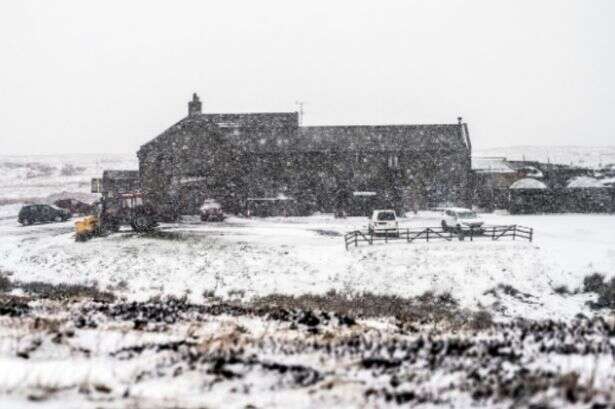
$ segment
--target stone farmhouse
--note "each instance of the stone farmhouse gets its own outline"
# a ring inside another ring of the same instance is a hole
[[[201,100],[195,93],[188,105],[188,115],[140,148],[138,152],[140,184],[146,197],[171,217],[183,214],[195,214],[205,198],[218,200],[227,212],[242,213],[259,200],[286,201],[293,206],[283,206],[284,210],[299,214],[340,211],[351,213],[365,212],[367,207],[388,207],[404,210],[449,205],[471,205],[471,144],[467,125],[459,117],[457,123],[429,125],[326,126],[300,126],[298,112],[264,113],[203,113]]]

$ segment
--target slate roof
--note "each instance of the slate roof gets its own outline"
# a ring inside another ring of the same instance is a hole
[[[514,167],[510,165],[504,157],[472,157],[472,169],[478,173],[515,173],[517,172]]]
[[[297,149],[307,151],[316,150],[367,151],[384,151],[446,149],[461,150],[466,148],[465,142],[461,133],[459,125],[452,124],[450,125],[388,125],[366,126],[311,126],[299,128],[298,143]]]
[[[466,143],[459,124],[423,125],[334,126],[298,126],[298,113],[294,112],[277,113],[199,114],[188,116],[171,127],[159,136],[141,147],[143,148],[155,141],[161,141],[175,134],[202,132],[213,126],[223,132],[231,143],[252,152],[285,152],[352,151],[371,151],[436,150],[441,149],[457,151],[467,151]]]
[[[197,115],[199,118],[190,117],[186,119],[204,120],[215,123],[219,125],[232,127],[234,124],[238,127],[265,127],[270,128],[291,127],[297,127],[298,123],[298,113],[294,112],[289,112],[277,113],[210,113]]]
[[[199,114],[186,117],[170,128],[165,133],[175,129],[193,125],[201,125],[206,126],[215,124],[224,128],[296,128],[298,125],[298,113],[294,112],[273,112],[269,113],[215,113]]]

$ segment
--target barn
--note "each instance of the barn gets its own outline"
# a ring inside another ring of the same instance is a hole
[[[214,198],[221,203],[227,212],[240,213],[260,198],[290,198],[296,204],[292,207],[297,213],[328,212],[357,208],[355,201],[366,196],[357,192],[368,192],[374,200],[373,206],[384,206],[404,210],[439,206],[447,204],[468,205],[471,199],[471,147],[467,124],[459,118],[457,123],[429,125],[332,126],[300,126],[298,112],[264,113],[203,113],[201,100],[195,93],[188,105],[188,115],[140,148],[137,154],[142,188],[146,196],[170,217],[198,213],[198,208],[205,198]]]

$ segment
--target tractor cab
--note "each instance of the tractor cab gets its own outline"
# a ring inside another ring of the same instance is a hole
[[[121,226],[126,225],[130,226],[135,232],[143,232],[150,231],[157,226],[156,215],[152,208],[144,203],[142,193],[138,192],[130,192],[114,195],[106,195],[99,201],[93,205],[93,214],[75,223],[76,238],[79,242],[97,235],[105,234],[105,232],[118,232]]]
[[[102,223],[102,227],[112,231],[118,231],[121,225],[130,225],[136,232],[141,232],[150,230],[157,226],[156,217],[155,213],[152,207],[144,204],[143,195],[141,192],[127,192],[104,198],[101,202],[102,206],[100,219]]]

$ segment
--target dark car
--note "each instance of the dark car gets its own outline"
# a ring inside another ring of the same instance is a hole
[[[42,204],[37,204],[33,205],[27,205],[22,207],[18,216],[18,222],[24,225],[28,225],[39,222],[59,222],[68,220],[71,216],[68,211],[53,206]]]

